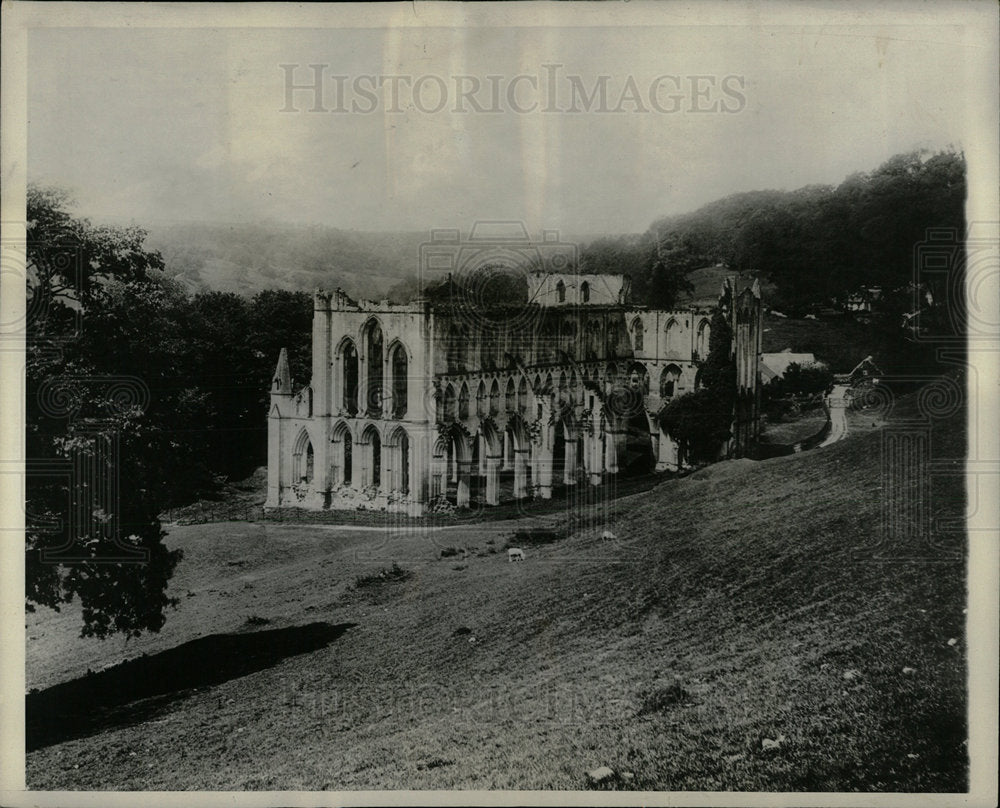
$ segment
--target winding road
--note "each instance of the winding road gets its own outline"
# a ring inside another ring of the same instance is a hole
[[[837,442],[845,437],[848,431],[845,410],[848,405],[847,392],[850,386],[842,384],[834,386],[826,401],[830,413],[831,427],[828,437],[816,448],[821,448]]]

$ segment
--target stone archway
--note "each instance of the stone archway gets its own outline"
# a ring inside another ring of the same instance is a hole
[[[406,495],[410,492],[411,469],[411,456],[409,435],[404,428],[400,426],[395,429],[390,437],[388,445],[390,460],[390,476],[388,488],[392,491]]]
[[[350,428],[347,423],[341,422],[335,427],[332,438],[333,448],[331,460],[331,472],[330,476],[332,485],[336,486],[340,485],[351,486],[353,479],[353,438]]]
[[[361,487],[381,489],[382,485],[382,441],[378,429],[373,425],[369,425],[361,435],[360,447],[363,453],[362,458],[362,474]]]

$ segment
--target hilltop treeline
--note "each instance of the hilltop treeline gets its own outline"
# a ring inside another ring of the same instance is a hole
[[[654,285],[654,267],[658,256],[669,269],[685,274],[696,268],[724,263],[734,270],[755,274],[775,285],[770,305],[793,316],[844,298],[862,286],[881,286],[888,294],[914,280],[933,285],[935,279],[917,276],[914,257],[932,228],[954,232],[957,250],[965,232],[966,164],[962,153],[946,151],[931,155],[915,152],[897,155],[872,172],[852,174],[837,186],[811,185],[792,191],[763,190],[731,195],[687,214],[656,219],[644,234],[597,239],[581,251],[581,267],[588,272],[628,272],[633,278],[633,298],[647,303]],[[935,289],[939,298],[948,292],[944,287]]]

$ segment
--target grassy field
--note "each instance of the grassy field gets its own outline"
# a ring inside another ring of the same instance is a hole
[[[821,408],[817,408],[794,419],[773,423],[769,423],[764,426],[761,437],[762,442],[770,444],[794,444],[812,437],[822,429],[827,420],[826,412]]]
[[[849,318],[815,320],[780,318],[765,312],[763,323],[762,348],[764,353],[777,353],[789,348],[794,352],[814,353],[818,361],[826,362],[834,373],[849,373],[866,355],[879,353],[879,341],[872,326]]]
[[[563,536],[558,512],[536,517],[538,542],[516,539],[528,558],[508,564],[503,548],[521,524],[511,522],[395,532],[292,525],[229,523],[171,528],[169,542],[186,550],[171,590],[182,599],[160,635],[130,642],[79,640],[77,613],[28,615],[28,700],[28,787],[51,789],[586,789],[585,771],[607,764],[617,773],[605,787],[660,790],[963,791],[966,784],[965,603],[964,537],[960,532],[932,536],[946,550],[910,546],[894,537],[877,547],[882,519],[879,418],[867,412],[853,419],[851,435],[831,447],[763,462],[730,461],[613,502],[606,518],[618,540],[601,540],[602,525]],[[937,458],[959,468],[964,451],[964,413],[935,422],[932,443]],[[934,478],[932,525],[965,514],[961,476]],[[913,403],[901,402],[894,414],[905,418]]]

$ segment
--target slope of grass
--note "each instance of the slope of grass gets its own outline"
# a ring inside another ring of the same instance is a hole
[[[847,317],[832,319],[814,320],[783,318],[765,312],[763,324],[762,349],[764,353],[777,353],[789,348],[794,352],[813,353],[819,361],[826,362],[834,373],[849,373],[867,354],[880,354],[880,340],[872,326]]]
[[[618,540],[602,540],[604,522],[529,548],[522,564],[490,551],[512,537],[512,526],[481,524],[431,532],[335,531],[318,527],[226,524],[174,528],[169,539],[187,553],[174,585],[183,602],[161,634],[128,647],[74,639],[74,614],[36,614],[29,620],[29,685],[44,688],[125,656],[166,651],[200,635],[247,630],[248,616],[268,619],[267,631],[321,622],[354,626],[330,645],[275,661],[269,667],[178,692],[170,699],[110,720],[92,736],[51,742],[28,756],[27,782],[34,788],[193,789],[586,788],[585,772],[604,763],[619,773],[610,786],[662,790],[963,791],[966,787],[964,563],[891,536],[880,548],[881,502],[880,433],[874,429],[820,450],[758,463],[746,460],[719,464],[615,502],[606,519]],[[931,525],[965,514],[961,477],[933,479]],[[939,460],[964,456],[964,419],[960,414],[935,423],[932,445]],[[353,583],[394,563],[413,575],[359,590]],[[963,556],[964,537],[940,532],[932,538]],[[553,513],[533,522],[538,529],[562,527],[565,518]],[[460,565],[439,552],[453,545],[470,550]]]
[[[768,444],[793,444],[807,439],[817,434],[824,426],[827,420],[826,412],[820,407],[797,418],[774,423],[767,423],[762,430],[761,441]]]

